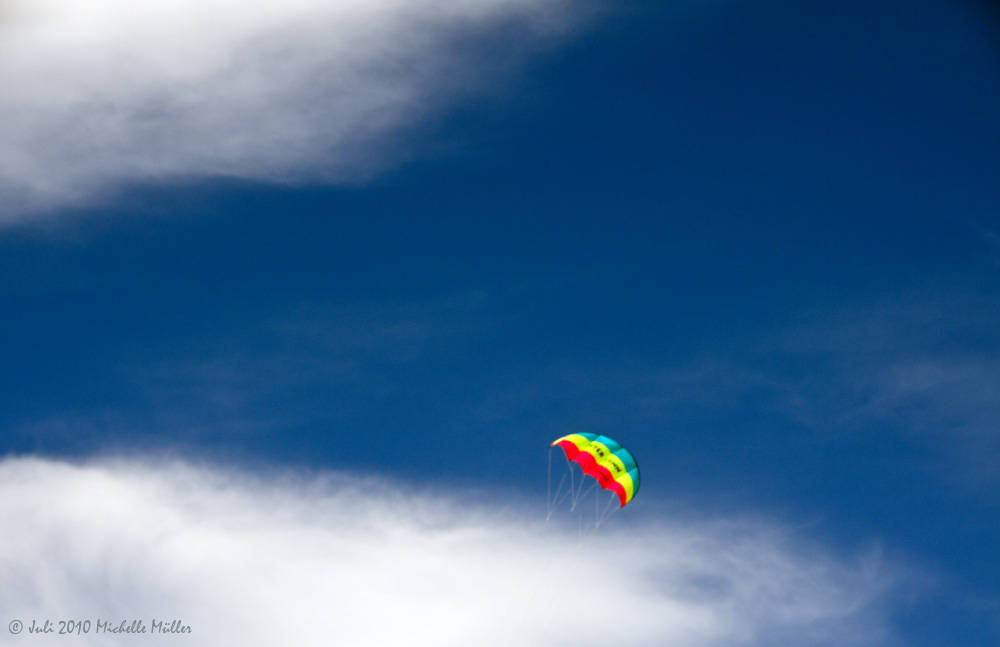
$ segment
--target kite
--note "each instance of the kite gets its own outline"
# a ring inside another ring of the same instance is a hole
[[[639,472],[637,463],[631,453],[615,441],[605,436],[593,433],[576,433],[564,436],[552,442],[550,447],[558,446],[563,449],[568,460],[579,464],[585,474],[595,478],[603,489],[617,493],[621,508],[631,501],[639,489]]]

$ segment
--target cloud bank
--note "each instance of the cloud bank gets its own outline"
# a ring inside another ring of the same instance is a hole
[[[135,645],[136,635],[96,632],[98,619],[116,627],[139,619],[152,632],[152,620],[178,620],[192,631],[176,638],[186,645],[462,645],[690,645],[888,645],[883,608],[898,573],[872,554],[841,558],[809,546],[794,534],[760,522],[664,523],[610,523],[581,545],[577,531],[564,531],[491,503],[330,474],[306,478],[278,474],[252,476],[182,463],[97,462],[74,464],[28,458],[8,458],[0,462],[0,514],[12,531],[0,536],[0,602],[5,626],[14,620],[91,620],[90,632],[79,645]],[[67,637],[22,635],[34,645],[63,644]]]
[[[302,0],[155,0],[137,3],[126,0],[6,0],[0,7],[0,162],[0,223],[13,221],[29,212],[91,203],[128,184],[214,177],[285,183],[358,181],[408,154],[392,136],[434,114],[465,93],[486,87],[528,48],[566,33],[584,12],[580,2],[570,11],[565,0]]]

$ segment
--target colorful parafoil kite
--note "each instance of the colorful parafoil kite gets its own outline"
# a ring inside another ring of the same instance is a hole
[[[640,482],[638,466],[632,454],[615,441],[605,436],[592,433],[577,433],[564,436],[552,442],[551,447],[559,446],[565,451],[567,459],[579,463],[584,473],[596,479],[602,488],[617,493],[622,507],[630,502],[638,491]]]

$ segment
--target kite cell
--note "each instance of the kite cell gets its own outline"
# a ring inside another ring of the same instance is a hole
[[[596,479],[602,488],[616,493],[620,501],[620,506],[624,506],[633,499],[639,488],[639,472],[637,464],[631,453],[615,441],[605,436],[592,433],[577,433],[564,436],[554,441],[551,446],[559,446],[564,450],[567,459],[580,465],[584,473]]]

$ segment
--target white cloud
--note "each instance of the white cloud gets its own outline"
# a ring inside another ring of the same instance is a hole
[[[21,217],[28,212],[89,203],[130,182],[167,181],[196,177],[221,177],[276,182],[357,181],[404,155],[403,146],[388,144],[387,137],[429,116],[460,94],[485,85],[524,50],[523,46],[562,34],[584,13],[582,5],[562,0],[209,0],[7,0],[0,8],[0,159],[0,223]],[[462,39],[493,49],[475,56],[456,44]]]
[[[757,644],[812,645],[888,644],[882,607],[898,573],[872,554],[846,559],[809,547],[793,534],[760,522],[631,522],[618,516],[581,545],[575,531],[564,531],[488,502],[335,475],[299,479],[283,473],[257,477],[182,463],[114,462],[75,464],[26,458],[0,461],[0,515],[11,530],[0,537],[0,600],[5,621],[91,619],[91,633],[75,645],[134,645],[137,637],[94,633],[97,620],[142,620],[149,631],[153,618],[182,621],[192,632],[182,638],[183,645],[468,645],[686,645],[690,647]],[[64,644],[66,637],[21,636],[33,645]],[[651,509],[636,508],[632,515],[652,514]]]

